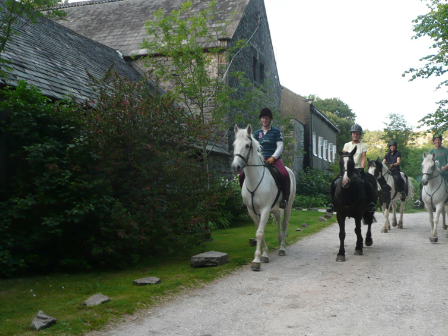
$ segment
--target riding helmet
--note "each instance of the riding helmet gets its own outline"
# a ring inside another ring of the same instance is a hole
[[[359,124],[356,124],[352,125],[352,126],[350,130],[351,134],[353,132],[358,132],[362,134],[363,132],[362,128]]]
[[[437,133],[433,135],[433,143],[436,138],[440,138],[441,142],[443,139],[442,134],[438,133]]]
[[[390,146],[394,145],[397,149],[398,147],[398,145],[396,141],[394,140],[393,140],[389,142],[388,147],[389,149],[390,147]]]
[[[265,107],[263,108],[262,108],[260,112],[259,117],[260,118],[264,116],[267,116],[271,118],[272,120],[273,118],[273,116],[272,112],[269,108]]]

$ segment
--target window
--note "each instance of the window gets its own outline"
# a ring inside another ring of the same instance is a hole
[[[256,57],[253,57],[253,80],[256,81],[257,81],[258,78],[257,73],[258,61]]]
[[[332,147],[332,143],[331,142],[328,146],[328,161],[331,162],[332,162],[332,156],[331,156],[333,145]]]
[[[325,140],[323,142],[323,158],[326,162],[327,160],[327,148],[328,142],[329,141]]]
[[[322,137],[318,137],[318,157],[321,158],[322,158],[322,151],[323,139]]]
[[[259,82],[262,83],[264,81],[265,77],[265,73],[264,64],[260,62],[260,70],[259,75],[260,79],[259,77]]]
[[[317,151],[316,136],[315,132],[313,132],[312,144],[313,148],[313,152],[314,156],[317,156]]]
[[[333,159],[332,159],[334,163],[336,158],[336,154],[337,148],[336,150],[336,145],[333,145]]]

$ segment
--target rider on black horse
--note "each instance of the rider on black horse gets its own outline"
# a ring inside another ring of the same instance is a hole
[[[396,190],[397,192],[401,192],[401,201],[406,201],[405,182],[401,175],[400,167],[401,159],[401,153],[397,149],[398,146],[396,141],[393,140],[388,143],[389,150],[386,154],[383,160],[383,164],[388,163],[389,169],[393,177],[397,187]]]
[[[360,141],[361,136],[363,132],[362,127],[358,124],[353,124],[350,130],[352,137],[352,141],[348,142],[344,145],[343,152],[351,152],[357,146],[357,150],[354,156],[355,166],[355,173],[356,173],[365,180],[366,190],[367,197],[369,202],[368,209],[371,213],[376,211],[376,205],[373,201],[375,198],[374,194],[376,186],[376,180],[374,176],[368,173],[364,172],[364,164],[365,166],[367,148],[366,144]],[[334,208],[333,204],[330,204],[326,212],[333,212]]]

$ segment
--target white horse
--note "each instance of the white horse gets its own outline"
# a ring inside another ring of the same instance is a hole
[[[374,175],[377,180],[378,191],[382,205],[382,211],[385,218],[385,222],[381,232],[386,233],[391,229],[389,218],[390,207],[393,210],[392,223],[393,228],[397,226],[397,217],[396,213],[397,207],[397,201],[401,201],[400,209],[400,218],[398,222],[398,228],[403,230],[403,218],[406,201],[412,198],[415,192],[413,185],[409,180],[407,184],[407,195],[404,201],[401,200],[401,193],[396,191],[394,179],[388,167],[378,159],[372,161],[368,159],[368,172],[373,175]],[[386,185],[385,189],[389,189],[390,197],[385,197],[385,192],[383,189]],[[406,177],[402,171],[401,176],[405,182],[406,181]]]
[[[283,222],[281,222],[281,211],[278,205],[282,199],[282,194],[277,200],[277,185],[266,166],[263,158],[261,155],[261,147],[258,141],[253,138],[253,131],[251,125],[244,129],[240,129],[235,124],[234,158],[231,167],[235,173],[240,173],[244,170],[245,176],[245,180],[241,191],[244,204],[247,206],[249,213],[257,228],[256,234],[257,242],[255,257],[251,265],[252,270],[259,271],[261,266],[261,262],[269,263],[268,248],[265,241],[264,234],[265,227],[271,213],[273,213],[277,223],[278,229],[277,235],[280,246],[278,254],[282,256],[286,255],[286,244],[285,239],[295,195],[296,191],[296,182],[293,172],[287,168],[290,180],[290,195],[287,206],[284,212]],[[261,254],[261,244],[263,247],[263,254]]]
[[[438,241],[437,232],[437,227],[440,215],[442,212],[443,224],[443,229],[447,229],[445,221],[445,208],[448,204],[448,184],[442,176],[439,162],[434,159],[434,154],[429,154],[423,153],[422,172],[422,198],[425,204],[426,210],[428,211],[431,230],[430,242],[434,243]],[[433,216],[433,208],[436,208],[435,220]],[[446,236],[448,239],[448,234]]]

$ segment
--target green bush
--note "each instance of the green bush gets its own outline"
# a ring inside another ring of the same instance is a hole
[[[325,195],[330,193],[330,186],[333,179],[328,173],[315,169],[311,169],[307,167],[304,171],[300,172],[297,177],[297,187],[296,194],[299,195],[313,196],[318,195]]]
[[[293,206],[295,207],[308,208],[312,207],[313,208],[319,208],[324,207],[331,203],[331,199],[329,195],[325,195],[322,194],[314,196],[296,195],[295,198]]]
[[[2,91],[4,99],[0,104],[1,122],[0,130],[1,140],[4,150],[1,178],[5,181],[0,188],[0,275],[5,276],[22,273],[26,270],[83,269],[104,265],[121,266],[136,262],[142,256],[189,248],[210,239],[210,221],[218,222],[226,213],[234,215],[228,208],[234,200],[229,189],[224,187],[204,166],[208,163],[202,159],[196,145],[210,136],[209,131],[197,117],[187,114],[165,97],[152,95],[144,83],[128,83],[111,72],[107,77],[94,83],[98,93],[93,109],[61,103],[54,104],[36,89],[21,82],[15,90],[9,88]]]

